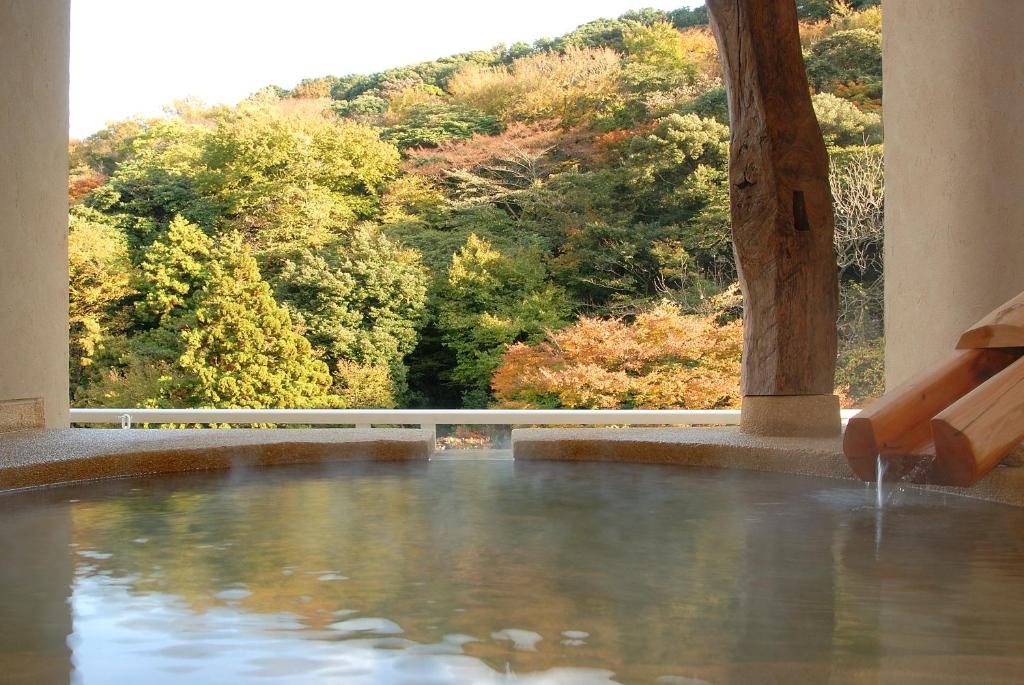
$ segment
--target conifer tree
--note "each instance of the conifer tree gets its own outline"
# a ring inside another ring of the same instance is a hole
[[[192,296],[203,286],[213,247],[211,239],[197,226],[185,220],[181,215],[177,215],[170,223],[166,233],[146,250],[136,281],[136,287],[142,298],[136,304],[136,315],[143,324],[158,325],[168,316],[187,307]]]
[[[186,374],[182,389],[190,401],[189,406],[253,408],[300,408],[324,406],[331,403],[327,390],[331,384],[331,376],[326,364],[315,357],[308,341],[295,330],[289,313],[275,302],[269,286],[261,277],[256,261],[235,237],[217,248],[203,289],[197,294],[196,307],[186,315],[181,323],[182,352],[177,364]]]

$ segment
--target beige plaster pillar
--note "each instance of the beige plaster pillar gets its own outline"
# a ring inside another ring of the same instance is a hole
[[[68,425],[67,147],[68,138],[69,0],[0,0],[0,401],[24,398],[44,399],[46,426],[60,427]]]
[[[1024,290],[1024,53],[1021,42],[1024,31],[1024,1],[1012,0],[884,0],[883,44],[886,189],[885,286],[886,354],[887,385],[890,389],[951,351],[961,331],[1007,299]]]

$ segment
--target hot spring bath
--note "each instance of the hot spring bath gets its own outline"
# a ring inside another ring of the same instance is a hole
[[[489,461],[437,461],[428,463],[342,463],[129,479],[0,495],[0,682],[165,683],[490,683],[915,682],[1018,682],[1024,678],[1024,510],[913,490],[879,513],[873,490],[858,483],[765,473],[647,465]]]

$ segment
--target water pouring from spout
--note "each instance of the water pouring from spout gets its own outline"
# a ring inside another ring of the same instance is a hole
[[[880,454],[876,458],[876,505],[878,509],[884,508],[886,500],[884,488],[884,481],[887,468],[887,463]]]

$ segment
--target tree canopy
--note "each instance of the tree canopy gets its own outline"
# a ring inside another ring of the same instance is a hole
[[[587,22],[562,36],[462,53],[369,74],[311,75],[288,89],[269,85],[233,106],[206,106],[194,100],[175,101],[164,118],[128,118],[69,145],[71,368],[73,399],[77,405],[268,407],[474,406],[671,407],[731,406],[735,403],[741,329],[728,200],[729,116],[716,47],[703,6],[670,11],[642,9]],[[801,38],[815,111],[832,158],[841,294],[838,389],[850,403],[880,392],[882,330],[881,7],[872,1],[800,0]]]

